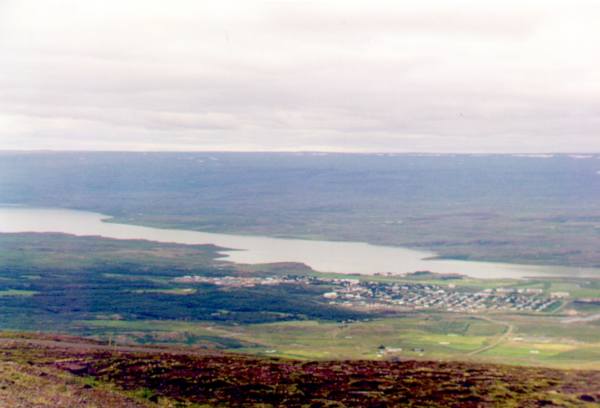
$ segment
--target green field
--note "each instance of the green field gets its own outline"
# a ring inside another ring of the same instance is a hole
[[[310,359],[441,359],[487,361],[499,363],[569,367],[600,367],[600,321],[586,319],[600,313],[600,304],[578,302],[577,299],[600,297],[600,280],[571,278],[481,280],[468,278],[449,278],[425,273],[403,276],[364,276],[318,273],[298,264],[238,265],[219,261],[216,247],[161,244],[144,241],[122,241],[90,237],[80,238],[57,234],[0,234],[0,330],[56,331],[123,343],[183,344],[198,347],[213,347],[252,354]],[[284,276],[288,274],[334,278],[352,278],[375,282],[394,282],[452,287],[465,293],[497,288],[542,289],[545,297],[554,292],[569,292],[569,297],[559,300],[543,312],[510,312],[489,311],[483,314],[453,313],[440,311],[362,310],[328,304],[322,295],[332,289],[328,284],[243,287],[219,287],[215,285],[177,283],[172,279],[185,275],[212,277]],[[584,319],[567,323],[568,319]]]
[[[218,346],[227,350],[226,341],[236,341],[235,347],[229,350],[245,353],[303,359],[432,359],[481,361],[508,364],[549,366],[567,368],[600,368],[600,330],[588,324],[578,324],[566,325],[558,319],[549,317],[543,318],[524,316],[502,316],[503,320],[491,320],[470,316],[446,314],[426,314],[348,323],[340,323],[317,321],[292,321],[277,323],[246,325],[220,325],[213,322],[139,321],[94,320],[76,322],[77,326],[92,336],[103,339],[111,337],[126,344],[144,342],[165,343],[182,342],[186,339],[196,338],[196,345]],[[512,327],[510,334],[506,336],[508,327]]]

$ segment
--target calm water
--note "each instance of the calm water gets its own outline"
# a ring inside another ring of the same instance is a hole
[[[163,229],[103,222],[111,217],[96,213],[70,210],[11,207],[0,207],[0,232],[59,232],[77,235],[93,235],[119,239],[144,239],[153,241],[186,244],[211,244],[239,250],[225,252],[229,261],[252,264],[287,261],[304,263],[317,270],[327,272],[371,274],[378,272],[390,272],[396,274],[425,270],[442,273],[459,273],[482,278],[515,278],[527,276],[560,275],[600,276],[600,269],[539,266],[467,261],[437,260],[427,260],[435,253],[396,247],[378,246],[356,242],[337,242],[290,239],[211,233],[183,230]]]

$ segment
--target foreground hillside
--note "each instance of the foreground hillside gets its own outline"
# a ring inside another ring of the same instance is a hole
[[[528,368],[453,362],[393,361],[305,361],[259,358],[202,349],[181,348],[113,346],[73,337],[7,333],[0,338],[0,406],[23,407],[134,407],[216,406],[357,407],[414,406],[508,407],[567,406],[593,406],[600,398],[600,372],[586,371],[564,371],[542,368]]]

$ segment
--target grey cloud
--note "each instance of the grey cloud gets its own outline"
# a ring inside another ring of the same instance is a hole
[[[0,2],[0,148],[114,149],[311,150],[370,151],[600,151],[599,125],[600,76],[596,68],[600,60],[593,51],[600,34],[594,19],[600,15],[591,2],[550,1],[547,7],[533,1],[478,2],[462,1],[443,6],[437,1],[371,3],[344,1],[266,3],[241,1],[219,3],[140,1],[95,3],[88,8],[75,1],[15,1]]]
[[[540,19],[540,15],[523,8],[510,8],[503,6],[501,2],[476,3],[469,1],[456,1],[448,3],[435,2],[428,9],[405,7],[407,2],[397,2],[395,7],[389,7],[391,3],[383,4],[375,2],[372,8],[358,7],[333,11],[327,8],[327,2],[323,2],[320,6],[309,8],[300,2],[294,7],[273,7],[269,13],[277,28],[286,31],[300,31],[321,35],[325,35],[339,31],[370,36],[393,32],[453,35],[503,37],[508,40],[522,39],[534,32]]]

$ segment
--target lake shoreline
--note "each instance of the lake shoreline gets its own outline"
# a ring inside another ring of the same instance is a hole
[[[235,234],[226,234],[191,230],[158,228],[123,223],[118,218],[94,212],[54,208],[38,208],[19,206],[0,206],[0,232],[61,232],[74,235],[94,235],[119,239],[143,239],[159,242],[185,244],[212,244],[222,248],[223,260],[244,264],[255,264],[285,262],[302,263],[317,271],[322,272],[365,275],[384,274],[400,275],[417,271],[428,271],[445,274],[454,273],[476,278],[522,278],[536,276],[565,276],[600,277],[600,268],[572,268],[568,267],[443,259],[433,252],[400,247],[374,245],[362,242],[342,241],[321,241],[292,238],[281,238]]]

